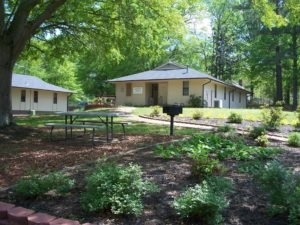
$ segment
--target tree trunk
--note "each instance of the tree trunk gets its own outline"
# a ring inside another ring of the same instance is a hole
[[[292,85],[293,83],[292,90],[292,94],[293,98],[292,107],[293,110],[296,110],[298,105],[298,88],[299,90],[298,83],[298,65],[297,67],[298,61],[297,63],[298,59],[297,48],[298,48],[297,43],[297,32],[296,27],[293,28],[292,39],[293,64],[292,79]]]
[[[281,60],[280,51],[280,47],[278,44],[276,47],[276,55],[275,59],[276,69],[275,73],[276,81],[276,93],[275,104],[278,101],[282,101],[283,99],[283,95],[282,80],[282,69]]]
[[[10,126],[13,122],[12,112],[11,95],[11,91],[12,75],[13,65],[15,61],[11,59],[11,51],[12,53],[10,46],[12,46],[6,43],[7,42],[1,40],[0,43],[0,76],[1,80],[0,85],[0,127]]]

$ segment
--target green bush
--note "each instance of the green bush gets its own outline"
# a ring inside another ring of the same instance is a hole
[[[288,137],[288,144],[291,146],[296,147],[300,147],[300,133],[297,132],[293,132],[289,134]]]
[[[297,113],[297,121],[295,125],[296,130],[297,129],[300,129],[300,106],[298,106],[296,111]]]
[[[14,188],[15,193],[18,197],[25,198],[34,198],[42,195],[46,193],[51,190],[55,190],[58,194],[62,194],[66,193],[72,188],[74,184],[74,180],[69,178],[64,174],[60,172],[54,172],[44,176],[36,174],[32,175],[27,178],[21,179],[17,182]]]
[[[288,214],[289,224],[295,225],[300,223],[300,209],[299,205],[300,199],[300,178],[299,174],[295,174],[290,171],[283,166],[277,161],[273,161],[266,164],[262,169],[257,171],[255,175],[256,178],[259,182],[262,188],[268,195],[268,199],[270,203],[270,212],[272,215],[281,214]]]
[[[229,123],[242,123],[242,117],[241,115],[237,113],[231,112],[227,119]]]
[[[151,108],[152,110],[150,114],[150,117],[158,117],[160,115],[161,107],[159,106],[152,106]]]
[[[192,117],[193,119],[197,120],[202,118],[203,116],[203,112],[199,111],[201,110],[197,110],[193,112]]]
[[[142,179],[142,173],[141,168],[137,165],[131,164],[128,166],[119,166],[112,163],[105,163],[97,168],[96,171],[87,177],[87,183],[85,192],[82,195],[81,202],[84,209],[90,212],[108,210],[115,214],[124,214],[137,216],[141,214],[143,207],[142,198],[145,194],[156,191],[158,188],[153,184]]]
[[[282,121],[284,117],[283,115],[281,103],[279,102],[273,107],[271,107],[267,106],[263,108],[262,113],[262,119],[263,123],[267,130],[273,131],[278,129],[281,124],[281,120]]]
[[[225,133],[229,132],[233,132],[236,131],[236,128],[227,124],[223,126],[219,126],[217,129],[217,132]]]
[[[260,126],[258,127],[254,127],[250,130],[249,135],[249,136],[255,140],[257,138],[262,135],[266,133],[266,131],[265,127]]]
[[[182,146],[178,144],[171,144],[167,145],[156,145],[156,147],[154,149],[154,153],[165,159],[176,158],[180,157],[183,153],[182,148]]]
[[[205,107],[207,104],[205,100],[203,100],[201,96],[190,95],[190,97],[188,101],[188,106],[191,107]]]
[[[195,218],[203,220],[205,223],[213,225],[220,224],[223,220],[221,212],[229,205],[229,201],[227,200],[226,195],[230,192],[232,187],[231,182],[224,178],[218,177],[211,177],[210,179],[204,180],[199,186],[198,184],[193,187],[188,188],[184,193],[178,197],[174,199],[173,205],[177,213],[183,218]]]
[[[263,134],[259,136],[255,139],[256,144],[259,146],[263,147],[267,147],[268,143],[269,145],[269,140],[267,135],[265,134]]]

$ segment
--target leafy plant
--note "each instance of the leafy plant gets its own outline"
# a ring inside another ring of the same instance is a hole
[[[69,178],[64,174],[60,172],[54,172],[44,176],[39,174],[35,174],[23,179],[21,179],[17,182],[15,187],[14,188],[15,193],[18,197],[25,198],[34,198],[42,195],[51,190],[55,190],[58,194],[62,194],[66,193],[72,188],[74,184],[74,180]]]
[[[129,214],[137,216],[141,214],[143,209],[142,198],[145,194],[159,190],[155,185],[142,179],[142,173],[141,169],[138,165],[130,164],[127,166],[119,166],[113,163],[106,163],[101,165],[91,174],[87,178],[87,183],[85,192],[82,195],[81,202],[84,209],[91,212],[102,210],[111,210],[112,213],[117,214]]]
[[[208,224],[214,225],[219,224],[223,221],[221,211],[229,205],[229,200],[227,200],[226,195],[230,192],[232,187],[231,182],[224,178],[218,177],[211,177],[211,178],[204,180],[200,185],[198,184],[193,187],[188,188],[187,190],[178,197],[174,199],[173,205],[177,213],[183,218],[195,218],[203,220]]]
[[[158,117],[160,115],[161,107],[159,106],[152,106],[151,108],[152,110],[150,114],[150,117]]]
[[[234,127],[227,124],[226,125],[218,127],[217,130],[217,132],[227,133],[228,132],[234,132],[236,129]]]
[[[265,134],[263,134],[259,136],[255,139],[255,141],[258,146],[265,147],[269,144],[268,136]]]
[[[298,106],[296,111],[297,113],[297,121],[295,125],[296,130],[297,129],[300,129],[300,106]]]
[[[191,107],[205,107],[206,104],[207,106],[207,102],[204,100],[203,100],[201,96],[190,95],[190,97],[188,101],[188,106]]]
[[[242,116],[240,114],[233,112],[231,112],[227,119],[229,123],[242,123]]]
[[[291,146],[296,147],[300,147],[300,133],[297,132],[293,132],[289,134],[288,137],[288,144]]]
[[[261,126],[257,127],[254,127],[250,130],[249,135],[249,136],[255,140],[257,138],[262,135],[266,133],[266,131],[265,127]]]
[[[192,116],[193,119],[197,120],[202,118],[203,116],[203,112],[199,111],[201,110],[198,110],[194,111],[194,112]]]
[[[276,130],[278,129],[284,117],[283,115],[281,103],[279,101],[275,106],[271,107],[270,106],[266,106],[262,111],[262,117],[263,123],[267,130],[272,130],[270,131]]]
[[[258,180],[261,186],[265,191],[268,195],[269,200],[270,204],[270,211],[272,215],[288,213],[289,223],[295,225],[300,223],[300,209],[299,205],[300,197],[300,175],[294,174],[289,170],[276,161],[273,161],[268,163],[260,170],[255,174],[256,179]]]
[[[159,156],[166,159],[174,158],[178,157],[183,154],[182,147],[181,145],[177,144],[171,144],[169,145],[156,145],[156,147],[154,149],[154,153]]]

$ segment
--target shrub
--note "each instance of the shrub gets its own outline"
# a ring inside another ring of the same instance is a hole
[[[196,120],[201,119],[203,116],[203,112],[199,111],[201,110],[197,110],[193,112],[192,118]]]
[[[269,144],[268,136],[265,134],[263,134],[259,136],[255,139],[255,141],[258,146],[265,147]]]
[[[173,205],[177,213],[183,218],[195,218],[203,220],[208,224],[212,224],[213,225],[221,223],[223,219],[221,214],[222,210],[228,206],[230,202],[226,199],[226,195],[231,189],[231,183],[224,178],[218,177],[212,177],[212,178],[205,180],[199,185],[198,184],[193,187],[188,188],[184,193],[178,197],[174,199]]]
[[[55,190],[58,194],[62,194],[66,193],[72,188],[74,184],[74,180],[71,179],[64,174],[60,172],[54,172],[44,176],[36,174],[32,175],[27,178],[21,179],[17,182],[15,187],[14,190],[17,196],[23,198],[34,198],[42,195],[51,190]]]
[[[205,100],[203,100],[201,96],[190,95],[190,97],[188,101],[188,106],[191,107],[205,107],[206,104]]]
[[[261,127],[254,127],[254,128],[250,130],[249,135],[251,138],[255,139],[262,135],[266,133],[266,131],[265,127],[259,126]]]
[[[295,225],[300,223],[300,209],[299,205],[300,199],[300,175],[294,174],[289,170],[284,167],[277,161],[273,161],[268,163],[260,170],[254,175],[259,182],[264,191],[268,194],[268,198],[270,203],[270,211],[272,215],[288,213],[289,223]]]
[[[276,130],[278,129],[284,117],[283,116],[281,103],[279,102],[273,107],[266,106],[262,111],[262,117],[263,123],[267,130],[272,130],[270,131]]]
[[[150,117],[158,117],[160,114],[160,110],[161,112],[160,107],[161,106],[152,106],[151,108],[152,110],[150,114]]]
[[[225,133],[229,132],[233,132],[236,131],[236,128],[227,124],[226,125],[218,127],[217,130],[217,132]]]
[[[227,119],[229,123],[242,123],[242,116],[239,114],[232,112],[231,112]]]
[[[87,179],[86,191],[82,195],[81,202],[84,209],[91,212],[102,210],[111,210],[112,213],[117,214],[128,214],[137,216],[141,214],[143,209],[142,198],[146,193],[157,191],[157,187],[151,183],[146,181],[143,181],[141,168],[137,165],[131,164],[128,166],[119,166],[112,163],[106,163],[98,167],[95,172],[88,176]]]
[[[300,106],[298,106],[296,111],[297,113],[297,121],[295,125],[295,127],[297,130],[300,129]]]
[[[183,147],[178,144],[170,144],[166,146],[162,145],[156,145],[156,147],[154,149],[154,153],[165,159],[176,158],[182,155],[183,153],[182,148]]]
[[[289,134],[288,137],[288,144],[291,146],[296,147],[300,147],[300,133],[294,132],[293,132]]]

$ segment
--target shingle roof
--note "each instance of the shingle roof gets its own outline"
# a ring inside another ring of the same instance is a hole
[[[118,82],[123,82],[142,81],[161,80],[188,79],[207,79],[215,81],[220,83],[247,91],[244,87],[235,85],[229,84],[212,76],[198,71],[194,69],[179,65],[172,62],[168,62],[152,70],[142,72],[109,80],[108,81],[113,83]]]
[[[26,75],[17,74],[13,74],[12,79],[12,87],[25,88],[32,89],[47,90],[52,91],[69,93],[73,93],[73,91],[57,86],[54,85],[46,82],[37,77]]]

